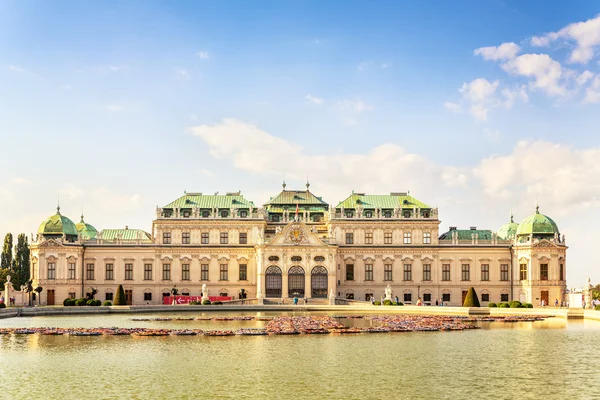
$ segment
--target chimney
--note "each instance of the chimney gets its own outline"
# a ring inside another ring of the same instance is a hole
[[[450,228],[449,226],[449,231],[453,231],[457,230],[457,227],[455,226],[451,226]]]
[[[126,230],[128,230],[128,226],[126,224],[125,229]]]
[[[477,230],[477,227],[476,226],[472,226],[471,225],[470,230]]]

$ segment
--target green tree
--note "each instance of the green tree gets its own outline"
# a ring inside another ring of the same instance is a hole
[[[114,301],[114,305],[117,306],[126,305],[126,300],[124,290],[122,286],[123,285],[119,285],[117,291]]]
[[[12,251],[13,245],[13,235],[9,232],[5,237],[4,243],[0,257],[0,269],[11,269],[13,261]]]
[[[4,285],[6,282],[7,275],[11,274],[11,280],[12,282],[12,277],[11,270],[2,268],[1,270],[0,268],[0,290],[3,291],[4,291]]]
[[[595,285],[597,286],[592,287],[592,297],[595,301],[596,300],[600,299],[600,284]]]
[[[478,297],[473,287],[470,287],[465,298],[463,305],[465,307],[480,307],[480,303],[479,302]]]
[[[15,248],[15,256],[13,265],[14,275],[14,287],[19,288],[27,282],[30,278],[30,251],[27,236],[24,234],[19,234]]]

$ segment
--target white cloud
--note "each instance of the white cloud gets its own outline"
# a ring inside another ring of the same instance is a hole
[[[465,98],[472,102],[484,102],[490,99],[494,94],[499,84],[499,81],[490,82],[483,78],[478,78],[469,83],[463,83],[463,86],[458,90],[463,96]]]
[[[600,103],[600,76],[596,76],[589,87],[586,89],[585,96],[582,103],[586,104],[593,103]]]
[[[189,80],[190,79],[190,75],[186,69],[182,68],[175,68],[175,73],[181,78],[185,80]]]
[[[348,99],[344,99],[346,100],[341,100],[337,102],[338,108],[343,111],[347,111],[356,114],[360,114],[366,111],[374,110],[374,106],[370,105],[359,99],[352,100]]]
[[[367,69],[371,63],[369,62],[361,62],[357,67],[358,71],[361,72]]]
[[[321,105],[323,104],[325,100],[321,98],[316,97],[309,94],[310,95],[305,96],[305,99],[310,103],[314,105]]]
[[[200,59],[204,60],[208,60],[210,57],[209,53],[205,51],[201,51],[197,53],[197,55]]]
[[[474,55],[481,55],[484,59],[493,61],[513,59],[520,50],[520,47],[516,44],[512,42],[502,43],[500,46],[494,46],[482,47],[474,50]]]
[[[67,183],[64,187],[59,190],[59,193],[60,199],[74,200],[79,198],[83,196],[84,192],[81,188],[78,187],[71,183]]]
[[[451,102],[445,102],[444,105],[445,108],[456,113],[458,113],[462,112],[462,108],[460,104],[455,103]]]
[[[513,90],[507,88],[503,88],[501,92],[505,100],[501,103],[506,109],[510,109],[514,104],[516,100],[520,100],[525,103],[527,103],[529,99],[525,86],[521,86]]]
[[[548,46],[553,42],[560,40],[571,41],[575,42],[575,47],[571,53],[569,59],[570,63],[578,63],[585,64],[594,58],[596,49],[600,44],[600,14],[596,17],[583,22],[572,23],[561,29],[557,32],[553,32],[540,36],[534,36],[531,40],[531,44],[535,46]]]
[[[14,72],[21,73],[25,73],[28,72],[24,69],[18,66],[14,65],[9,65],[7,68],[12,71]]]
[[[580,86],[581,86],[588,82],[594,75],[594,74],[587,70],[584,71],[584,72],[579,75],[576,79],[577,84]]]
[[[531,87],[543,90],[550,95],[564,95],[568,92],[561,82],[563,78],[563,72],[560,63],[554,60],[547,54],[524,54],[508,61],[502,65],[503,69],[512,74],[530,77],[534,79],[531,83]]]

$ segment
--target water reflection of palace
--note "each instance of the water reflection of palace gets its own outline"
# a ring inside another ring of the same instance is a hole
[[[353,193],[333,208],[309,190],[287,190],[284,182],[282,191],[259,208],[239,193],[214,194],[188,193],[157,210],[151,233],[136,229],[104,229],[99,232],[82,218],[77,225],[59,211],[41,224],[31,246],[32,272],[35,282],[43,287],[42,304],[60,303],[67,297],[80,297],[94,289],[98,290],[97,299],[112,300],[119,284],[123,284],[129,304],[157,304],[176,287],[181,295],[200,295],[202,285],[206,283],[211,295],[239,297],[244,291],[248,298],[258,297],[278,302],[291,297],[308,298],[311,302],[324,301],[332,291],[339,298],[360,300],[379,299],[388,284],[400,301],[414,304],[419,297],[427,304],[460,305],[469,287],[475,287],[483,303],[518,300],[534,303],[562,301],[566,285],[566,246],[557,226],[552,219],[536,211],[518,224],[512,220],[496,231],[450,227],[447,232],[439,233],[438,211],[404,192],[379,195]]]

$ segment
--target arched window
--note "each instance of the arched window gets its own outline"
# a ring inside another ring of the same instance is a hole
[[[311,274],[311,297],[316,298],[327,298],[328,284],[328,273],[326,268],[322,266],[317,266],[312,269]]]
[[[279,261],[279,257],[277,256],[271,256],[267,259],[272,262],[276,262]]]
[[[316,256],[315,258],[314,256],[314,261],[317,262],[323,262],[325,261],[325,257],[323,256]]]
[[[282,297],[282,273],[281,269],[277,266],[272,265],[268,267],[265,272],[265,281],[266,297]]]
[[[291,259],[293,262],[298,262],[302,261],[302,257],[300,256],[292,256]]]
[[[298,297],[303,298],[305,295],[305,273],[304,269],[300,266],[292,266],[288,272],[288,297]]]

